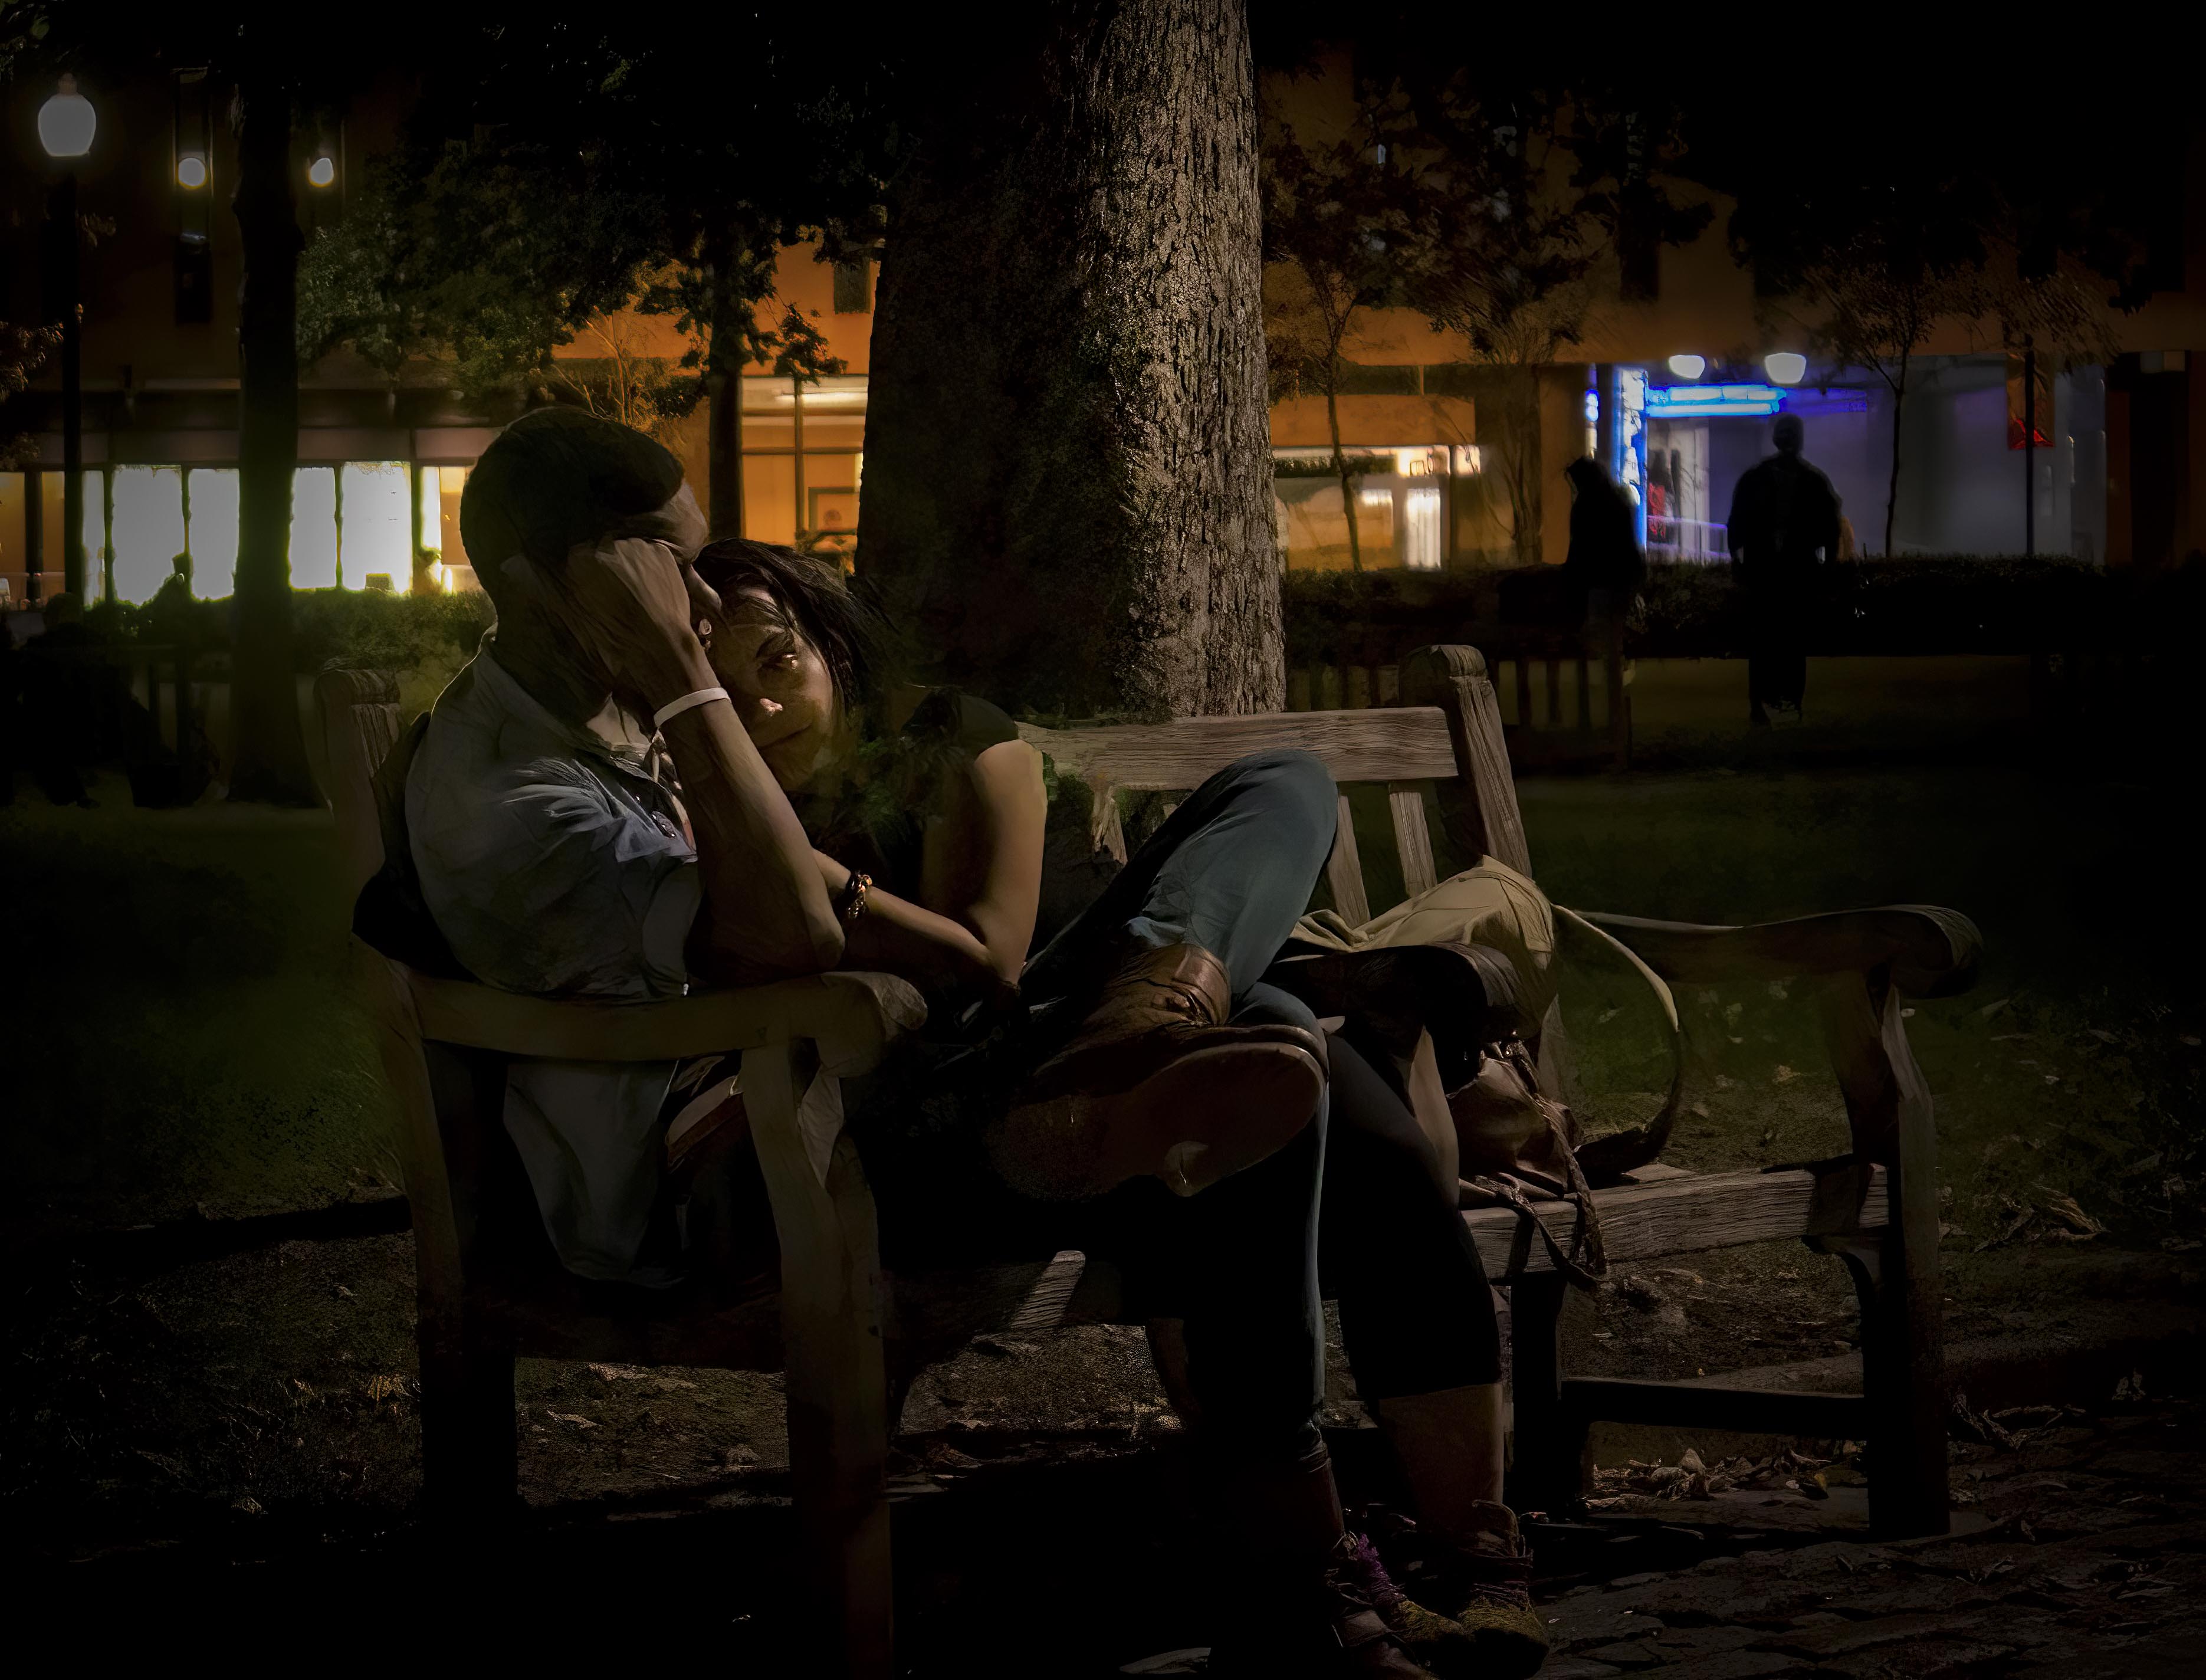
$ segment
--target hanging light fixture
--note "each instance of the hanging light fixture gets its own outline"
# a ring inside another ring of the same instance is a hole
[[[64,74],[59,80],[57,92],[45,101],[38,112],[37,126],[41,145],[50,157],[57,159],[75,159],[89,154],[97,130],[97,116],[89,100],[78,92],[75,76]]]
[[[1690,381],[1699,380],[1706,372],[1706,358],[1696,354],[1681,354],[1669,357],[1667,364],[1670,372],[1677,378]]]
[[[1807,358],[1799,353],[1780,351],[1767,355],[1764,360],[1765,371],[1773,383],[1784,386],[1796,385],[1804,378],[1807,369]]]

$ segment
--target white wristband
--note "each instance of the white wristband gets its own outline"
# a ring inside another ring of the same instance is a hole
[[[653,715],[654,728],[662,730],[670,720],[685,712],[715,700],[729,700],[730,697],[724,688],[715,687],[686,694],[657,710]]]

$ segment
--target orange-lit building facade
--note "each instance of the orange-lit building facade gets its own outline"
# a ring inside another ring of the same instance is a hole
[[[98,141],[77,170],[83,211],[113,225],[82,258],[85,535],[92,593],[146,599],[187,551],[200,595],[228,593],[236,542],[236,226],[229,206],[236,163],[217,88],[163,74],[124,87],[86,87],[99,114]],[[2019,551],[2032,525],[2036,549],[2103,563],[2162,563],[2206,544],[2206,167],[2191,168],[2182,276],[2141,312],[2114,322],[2123,353],[2114,365],[2049,373],[2035,453],[2011,454],[2012,368],[1968,323],[1947,323],[1928,349],[1906,413],[1907,475],[1894,516],[1894,551]],[[1559,562],[1565,540],[1564,468],[1617,421],[1593,390],[1637,391],[1636,481],[1653,552],[1687,559],[1719,555],[1731,481],[1764,450],[1769,402],[1805,414],[1811,456],[1837,480],[1864,552],[1881,547],[1890,399],[1863,371],[1811,367],[1755,413],[1701,413],[1708,388],[1729,382],[1771,389],[1768,357],[1804,349],[1805,331],[1769,324],[1726,246],[1721,203],[1706,235],[1662,253],[1653,297],[1601,301],[1569,360],[1540,370],[1536,451],[1545,509],[1535,552]],[[341,353],[304,370],[290,565],[299,587],[467,587],[472,575],[457,528],[457,500],[471,463],[510,412],[468,408],[424,364],[394,382]],[[1509,505],[1492,472],[1502,423],[1469,349],[1406,311],[1373,311],[1350,331],[1339,409],[1366,566],[1434,569],[1507,563],[1515,552]],[[792,247],[781,263],[780,295],[815,317],[844,372],[801,390],[763,374],[743,380],[742,468],[746,533],[848,551],[862,505],[873,275]],[[13,606],[62,587],[63,501],[57,370],[50,364],[28,392],[0,408],[0,439],[26,432],[30,449],[0,478],[0,587]],[[1303,395],[1274,408],[1278,529],[1287,566],[1333,568],[1350,562],[1322,398]],[[0,248],[0,321],[42,319],[39,235],[52,170],[38,149],[34,110],[49,89],[18,83],[8,94]],[[389,135],[369,101],[343,127],[301,136],[295,186],[307,234],[343,214],[350,175]],[[583,376],[608,349],[673,360],[689,348],[667,319],[623,315],[562,350],[559,366]],[[702,410],[666,432],[701,485],[705,473]],[[1319,76],[1283,92],[1314,122],[1339,92]]]

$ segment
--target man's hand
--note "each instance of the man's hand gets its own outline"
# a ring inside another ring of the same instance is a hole
[[[719,610],[718,597],[675,549],[664,542],[629,537],[572,549],[561,577],[542,583],[553,611],[588,654],[599,664],[618,694],[647,715],[684,694],[717,685],[695,625]]]

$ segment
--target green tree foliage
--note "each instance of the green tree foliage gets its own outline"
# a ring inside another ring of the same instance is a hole
[[[1406,303],[1467,343],[1472,358],[1493,370],[1482,432],[1510,503],[1519,560],[1538,558],[1541,516],[1538,372],[1581,338],[1602,298],[1649,295],[1659,247],[1693,238],[1710,217],[1705,208],[1673,203],[1661,172],[1676,160],[1678,113],[1637,78],[1617,78],[1590,69],[1540,83],[1487,51],[1447,51],[1446,41],[1374,30],[1356,57],[1357,136],[1327,158],[1321,176],[1304,154],[1285,150],[1267,157],[1274,176],[1290,167],[1337,189],[1334,223],[1289,222],[1279,246],[1324,259],[1307,288],[1315,297]]]
[[[729,531],[741,523],[734,381],[748,366],[806,379],[839,371],[817,329],[791,305],[772,312],[777,259],[788,243],[814,239],[827,259],[870,254],[878,236],[882,184],[896,134],[860,75],[830,86],[772,22],[752,16],[720,60],[710,27],[671,28],[657,15],[601,15],[582,23],[553,10],[453,31],[423,91],[402,145],[372,167],[355,214],[309,250],[303,275],[302,348],[313,354],[345,343],[394,377],[410,356],[447,360],[465,392],[515,391],[526,399],[563,394],[552,354],[624,305],[671,317],[690,343],[677,370],[657,369],[650,402],[661,417],[708,402],[713,526]],[[621,406],[614,385],[635,372],[615,365],[584,400]],[[740,65],[723,86],[700,65]]]
[[[1385,146],[1363,128],[1329,145],[1303,142],[1290,123],[1275,122],[1262,152],[1265,258],[1276,270],[1267,289],[1266,332],[1273,401],[1315,390],[1325,397],[1333,468],[1347,522],[1352,569],[1363,569],[1352,476],[1342,444],[1338,402],[1344,366],[1341,348],[1358,311],[1398,301],[1403,282],[1396,249],[1408,232],[1412,194]]]
[[[27,434],[11,433],[6,427],[4,408],[9,397],[23,390],[60,344],[60,329],[46,326],[25,328],[0,321],[0,468],[12,468],[15,463],[35,454],[34,441]]]

